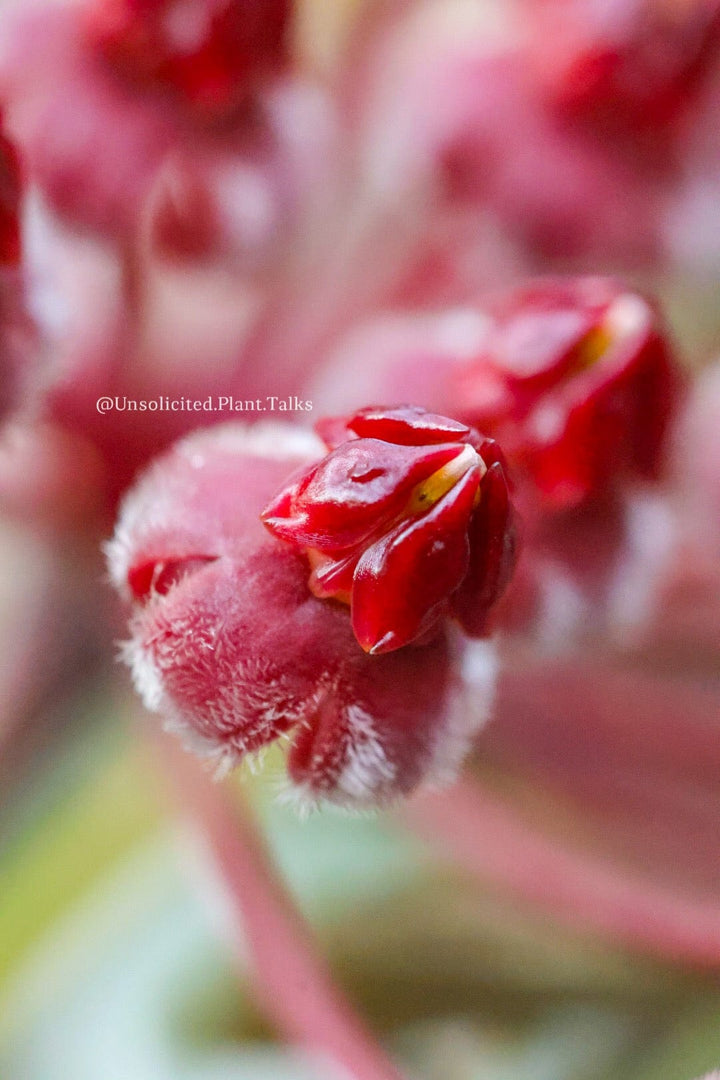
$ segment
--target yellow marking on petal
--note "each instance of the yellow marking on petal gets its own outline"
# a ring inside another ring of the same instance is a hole
[[[613,342],[613,333],[611,328],[604,323],[587,333],[578,346],[572,361],[571,369],[573,373],[580,373],[593,367],[607,352]]]
[[[426,511],[436,504],[473,467],[479,467],[481,476],[485,473],[486,468],[479,455],[471,446],[465,445],[460,454],[415,487],[405,508],[404,515],[413,515]]]

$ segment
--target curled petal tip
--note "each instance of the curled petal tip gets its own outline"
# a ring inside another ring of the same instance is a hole
[[[390,631],[383,636],[380,640],[371,645],[366,643],[360,642],[362,649],[370,655],[378,655],[382,653],[392,651],[398,647],[398,637],[394,632]]]

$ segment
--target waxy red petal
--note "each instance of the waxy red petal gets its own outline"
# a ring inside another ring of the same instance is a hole
[[[371,406],[344,420],[322,421],[318,428],[328,442],[351,435],[304,475],[292,477],[261,515],[271,533],[300,549],[310,564],[309,589],[316,597],[350,604],[353,630],[360,647],[373,654],[393,651],[426,638],[444,616],[455,613],[450,598],[463,587],[473,553],[474,566],[464,603],[458,609],[475,635],[508,579],[514,563],[514,537],[503,455],[497,444],[466,425],[410,405],[386,409]],[[384,437],[365,437],[366,429]],[[487,484],[483,481],[490,467],[493,472]]]
[[[495,357],[508,379],[536,392],[551,385],[562,375],[581,345],[597,324],[597,316],[594,310],[566,306],[541,308],[537,310],[520,311],[499,336]]]
[[[553,438],[545,442],[528,440],[525,450],[526,467],[536,486],[550,506],[560,509],[577,505],[605,486],[617,456],[617,445],[622,446],[625,426],[624,410],[604,411],[596,395],[578,403],[565,415],[563,429]],[[532,413],[528,422],[529,433],[535,427]]]
[[[507,486],[512,490],[512,486],[509,476],[509,471],[506,457],[498,443],[495,439],[479,436],[473,431],[473,438],[469,440],[480,456],[488,471],[493,464],[499,464],[503,472]]]
[[[450,607],[469,636],[482,636],[486,632],[488,611],[500,596],[510,580],[517,558],[515,530],[513,524],[513,515],[506,477],[500,462],[494,462],[483,477],[480,487],[481,497],[480,502],[470,522],[469,533],[470,556],[468,570],[460,588],[451,596]]]
[[[404,523],[367,549],[359,560],[354,577],[352,599],[352,622],[356,638],[365,651],[379,653],[396,649],[417,639],[430,629],[441,614],[448,597],[461,583],[468,569],[469,555],[468,526],[480,480],[478,468],[471,468],[445,496],[426,514],[408,524]]]
[[[348,441],[359,436],[348,428],[348,421],[346,416],[341,417],[328,417],[320,419],[314,424],[314,428],[329,450],[333,450]]]
[[[470,435],[470,429],[465,425],[452,419],[428,412],[417,406],[400,406],[395,408],[370,407],[359,411],[347,422],[348,428],[358,436],[379,439],[395,444],[412,445],[458,441]]]
[[[355,439],[335,449],[304,477],[289,489],[283,489],[263,512],[262,521],[274,535],[302,547],[327,552],[344,551],[362,542],[385,525],[389,526],[405,504],[414,486],[460,455],[465,447],[460,443],[425,446],[392,446],[375,439]]]
[[[663,459],[663,451],[677,402],[682,397],[683,380],[661,336],[654,334],[649,341],[635,375],[635,417],[631,432],[633,461],[641,474],[656,479]]]

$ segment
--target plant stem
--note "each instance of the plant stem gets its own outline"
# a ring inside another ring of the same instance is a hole
[[[219,784],[213,782],[199,763],[170,737],[163,739],[161,755],[182,812],[190,816],[200,829],[231,907],[238,953],[243,956],[249,950],[254,987],[264,1012],[287,1040],[337,1065],[336,1075],[361,1080],[403,1080],[401,1075],[336,987],[307,927],[277,873],[247,803],[231,798]]]
[[[405,823],[432,842],[434,846],[486,885],[516,895],[520,901],[543,908],[570,925],[600,933],[641,951],[658,952],[681,961],[717,969],[720,959],[720,913],[715,903],[614,868],[612,864],[579,849],[573,850],[535,828],[492,791],[484,788],[481,781],[465,779],[446,792],[420,795],[400,812]]]

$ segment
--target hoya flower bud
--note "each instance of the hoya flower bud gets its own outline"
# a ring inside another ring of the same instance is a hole
[[[462,423],[411,406],[392,409],[370,408],[358,411],[346,421],[332,421],[319,425],[331,453],[282,489],[263,511],[263,521],[273,534],[303,552],[311,564],[310,589],[317,597],[332,597],[350,604],[354,634],[364,650],[372,654],[391,651],[426,637],[447,614],[455,616],[469,635],[483,634],[487,613],[506,585],[515,561],[514,530],[503,457],[496,444]]]
[[[118,73],[137,85],[176,95],[189,106],[210,116],[226,114],[239,104],[258,80],[277,71],[284,61],[291,0],[194,0],[190,3],[173,0],[95,0],[88,9],[86,28],[90,42]]]
[[[630,475],[653,479],[660,469],[667,431],[677,403],[680,380],[654,308],[643,297],[606,278],[571,278],[541,281],[502,298],[478,356],[455,377],[449,396],[468,420],[497,438],[518,474],[526,477],[549,508],[566,508],[607,493]]]
[[[127,496],[108,555],[113,582],[134,607],[125,655],[145,704],[181,732],[191,747],[227,768],[281,736],[289,741],[287,768],[293,791],[304,801],[329,800],[347,806],[374,806],[408,793],[423,781],[446,782],[453,778],[488,710],[494,678],[493,647],[487,642],[471,643],[443,627],[430,643],[373,657],[358,648],[346,606],[314,596],[307,586],[307,560],[264,530],[258,516],[272,493],[293,471],[322,456],[323,444],[311,434],[277,424],[270,428],[220,427],[191,436],[158,460]]]
[[[295,140],[306,133],[294,130],[296,113],[301,117],[305,95],[298,79],[284,78],[290,11],[290,0],[91,0],[83,5],[35,0],[3,10],[0,33],[0,83],[10,129],[20,149],[29,180],[40,189],[51,209],[72,223],[123,241],[132,236],[164,162],[188,159],[193,162],[193,185],[200,188],[201,202],[231,204],[235,172],[239,171],[240,223],[273,221],[273,207],[286,191],[289,205],[305,181],[294,167]]]
[[[555,104],[568,115],[591,122],[602,134],[627,132],[636,142],[644,130],[656,133],[694,103],[701,85],[717,58],[720,41],[720,7],[716,0],[688,0],[682,3],[660,3],[655,0],[627,0],[621,5],[588,3],[583,0],[534,0],[539,22],[530,48],[537,54],[540,72]]]

